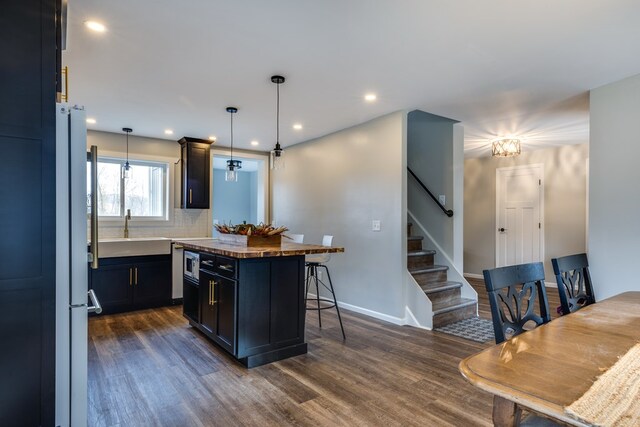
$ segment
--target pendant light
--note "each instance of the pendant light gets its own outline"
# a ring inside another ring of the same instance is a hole
[[[285,78],[283,76],[275,75],[271,77],[271,81],[276,84],[277,90],[277,101],[276,118],[277,116],[276,125],[276,143],[275,147],[271,152],[271,169],[279,170],[284,168],[284,164],[283,151],[280,145],[279,140],[279,88],[281,84],[285,82]]]
[[[128,162],[129,140],[129,135],[132,131],[132,129],[130,128],[125,127],[121,129],[126,133],[126,161],[122,168],[122,178],[124,179],[128,179],[131,167],[129,161]]]
[[[233,159],[233,114],[237,113],[238,109],[234,107],[227,107],[226,110],[230,115],[230,125],[231,133],[230,131],[231,151],[231,158],[227,161],[227,165],[225,175],[225,181],[237,182],[238,176],[238,169],[241,169],[241,161]]]

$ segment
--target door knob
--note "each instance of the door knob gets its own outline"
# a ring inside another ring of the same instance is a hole
[[[504,232],[507,230],[504,228],[499,228],[498,231],[500,232]]]

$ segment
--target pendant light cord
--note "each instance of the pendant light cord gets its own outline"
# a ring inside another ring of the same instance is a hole
[[[280,83],[278,83],[277,86],[277,135],[276,142],[279,146],[279,91]]]
[[[231,160],[233,163],[233,114],[235,113],[231,112],[231,127],[230,131],[231,135]]]
[[[126,132],[126,164],[128,165],[128,155],[129,141],[128,143],[129,132]]]

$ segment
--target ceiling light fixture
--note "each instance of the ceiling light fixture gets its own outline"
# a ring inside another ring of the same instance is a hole
[[[271,169],[279,170],[284,168],[284,164],[283,151],[280,145],[279,140],[279,115],[280,85],[285,82],[285,78],[283,76],[275,75],[271,77],[271,81],[276,84],[277,90],[276,126],[276,144],[274,148],[271,152]]]
[[[297,123],[293,125],[293,129],[296,130],[301,130],[303,128],[302,124]]]
[[[104,24],[94,21],[85,21],[85,26],[89,29],[93,31],[102,33],[106,31],[106,28]]]
[[[87,124],[96,124],[96,119],[94,118],[87,118],[86,121]]]
[[[227,161],[227,166],[225,174],[225,181],[237,182],[238,178],[238,169],[241,169],[241,161],[237,160],[233,160],[233,114],[237,113],[238,109],[234,107],[227,107],[226,110],[230,115],[230,127],[231,131],[230,133],[231,149],[230,160]]]
[[[121,129],[126,133],[126,161],[122,168],[122,178],[125,179],[129,178],[129,173],[131,168],[130,164],[128,160],[129,142],[129,135],[132,131],[132,128],[128,128],[126,127]]]
[[[516,156],[521,154],[521,143],[520,139],[514,138],[502,138],[492,141],[492,156],[497,157],[509,157]]]
[[[256,140],[252,140],[254,141],[251,141],[251,145],[254,146],[258,146],[259,144],[260,143]]]
[[[374,94],[372,93],[364,95],[364,98],[366,101],[371,102],[375,101],[377,98],[378,97]]]
[[[164,130],[164,133],[167,135],[173,135],[174,131],[173,133],[173,130],[169,129],[165,129],[167,130]]]

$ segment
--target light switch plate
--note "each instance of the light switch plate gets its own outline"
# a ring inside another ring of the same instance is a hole
[[[372,231],[380,231],[381,229],[381,221],[379,220],[373,220],[372,223]]]
[[[440,204],[444,206],[445,204],[446,206],[446,199],[445,195],[439,195],[438,199],[439,199]]]

